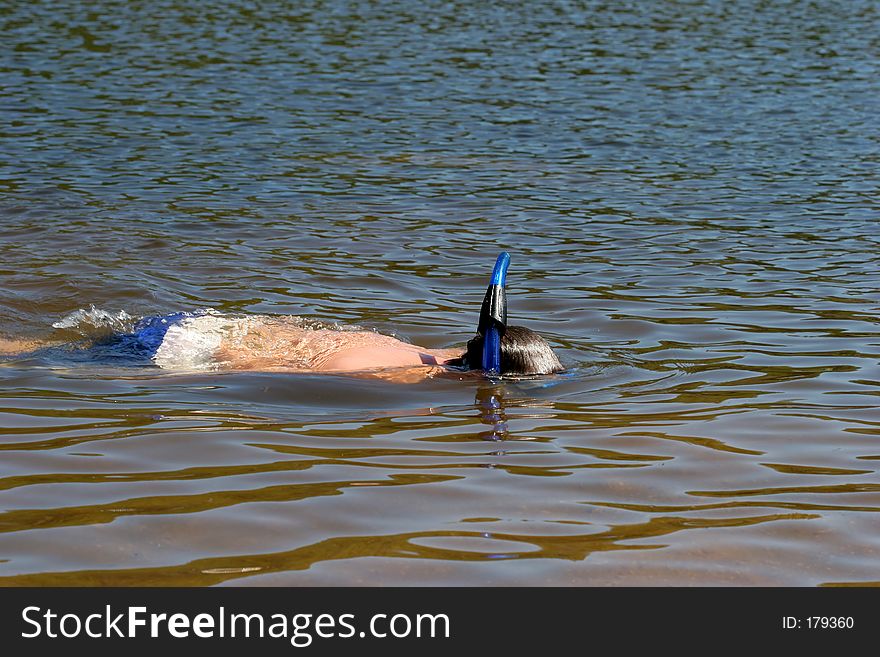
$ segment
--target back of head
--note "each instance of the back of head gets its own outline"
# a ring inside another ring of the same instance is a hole
[[[517,326],[507,326],[500,342],[501,352],[501,375],[529,375],[548,374],[564,370],[558,358],[549,345],[539,334],[525,327]],[[462,355],[462,364],[471,369],[480,369],[482,365],[483,336],[477,335],[467,343],[467,352]]]

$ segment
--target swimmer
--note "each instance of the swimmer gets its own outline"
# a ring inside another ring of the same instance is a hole
[[[507,326],[507,307],[504,287],[509,255],[503,252],[498,258],[482,307],[476,336],[462,349],[428,349],[374,332],[318,327],[299,317],[246,316],[227,315],[210,310],[143,318],[128,332],[116,333],[79,351],[91,356],[93,361],[122,364],[144,364],[177,371],[208,370],[265,371],[349,373],[409,382],[432,376],[450,369],[480,371],[490,376],[501,375],[514,376],[547,374],[562,371],[563,367],[547,342],[532,330],[519,326]],[[33,349],[34,345],[0,340],[0,353],[11,354]],[[64,353],[76,353],[76,346],[67,345]]]

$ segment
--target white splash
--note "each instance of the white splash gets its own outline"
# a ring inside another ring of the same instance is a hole
[[[181,323],[169,327],[152,360],[162,369],[187,370],[215,369],[216,365],[214,358],[215,353],[220,346],[224,336],[234,329],[235,321],[218,314],[214,313],[184,319]]]
[[[52,324],[54,328],[71,330],[83,336],[93,336],[97,333],[120,332],[130,331],[134,325],[135,319],[125,311],[110,312],[91,305],[88,309],[80,309],[67,315],[62,319]]]

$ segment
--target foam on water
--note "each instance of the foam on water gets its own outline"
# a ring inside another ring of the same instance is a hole
[[[91,304],[87,310],[82,308],[70,313],[60,320],[53,323],[52,328],[69,330],[83,337],[99,337],[116,332],[129,332],[133,328],[136,318],[130,315],[124,310],[113,312],[100,309]]]
[[[193,369],[198,370],[215,369],[217,365],[214,356],[224,337],[235,337],[246,334],[250,318],[225,316],[215,311],[209,311],[203,315],[185,318],[182,322],[169,327],[153,359],[158,366],[164,369]]]

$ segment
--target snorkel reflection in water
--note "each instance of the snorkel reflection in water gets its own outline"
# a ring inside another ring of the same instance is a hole
[[[504,399],[506,393],[505,385],[491,383],[487,385],[482,385],[477,389],[474,403],[479,413],[480,422],[490,428],[480,432],[478,437],[483,440],[495,442],[505,440],[509,434]]]

